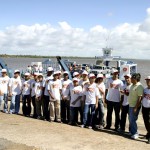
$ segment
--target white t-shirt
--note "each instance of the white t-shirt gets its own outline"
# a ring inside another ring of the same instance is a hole
[[[62,81],[62,96],[67,99],[69,100],[69,86],[71,85],[72,81],[68,79],[69,80],[64,81],[64,78]]]
[[[8,93],[8,85],[10,80],[11,79],[7,76],[3,77],[0,77],[0,85],[1,83],[3,93],[6,94]]]
[[[122,106],[126,106],[129,105],[128,98],[128,96],[124,94],[124,98],[123,101]],[[129,92],[130,90],[130,88],[132,84],[128,85],[127,87],[126,83],[123,87],[123,90],[125,90]]]
[[[22,86],[22,94],[25,95],[30,95],[31,85],[31,80],[30,79],[26,81],[24,80],[23,79]]]
[[[100,97],[99,96],[99,91],[97,87],[96,83],[92,83],[94,84],[85,84],[83,89],[85,90],[83,91],[85,96],[86,96],[85,104],[96,104],[96,96]]]
[[[106,84],[106,89],[108,89],[108,92],[106,98],[108,101],[116,102],[120,102],[120,90],[124,89],[123,88],[123,82],[121,80],[117,79],[118,80],[114,80],[112,78],[108,79],[108,80]]]
[[[150,89],[146,88],[144,90],[144,96],[142,102],[143,107],[148,108],[150,108]]]
[[[78,100],[75,105],[71,104],[80,96],[82,96],[82,88],[83,87],[79,86],[74,87],[71,83],[69,90],[70,88],[70,97],[71,95],[70,106],[73,107],[80,107],[81,105],[81,100]]]
[[[99,99],[102,98],[104,98],[99,89],[100,88],[105,94],[105,85],[103,81],[102,83],[98,84],[97,85],[99,92]]]
[[[11,78],[9,82],[9,86],[11,91],[13,95],[17,95],[21,94],[22,87],[22,83],[20,77],[16,78]]]
[[[43,83],[42,82],[38,82],[34,80],[33,82],[32,80],[31,87],[31,97],[36,96],[36,97],[40,97],[42,94],[42,87]]]
[[[83,87],[85,84],[89,82],[89,79],[88,79],[85,81],[84,82],[82,78],[79,82],[79,85]]]
[[[49,96],[48,89],[47,89],[49,81],[53,79],[53,76],[47,76],[45,80],[43,82],[43,87],[45,87],[44,94],[45,96]]]
[[[50,96],[50,100],[55,101],[56,100],[60,100],[60,89],[62,89],[62,87],[60,83],[60,80],[55,80],[57,81],[50,80],[48,84],[48,91],[49,89],[52,94],[54,98],[53,100]]]

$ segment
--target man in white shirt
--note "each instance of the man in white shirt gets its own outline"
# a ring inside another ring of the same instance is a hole
[[[131,85],[132,85],[131,80],[131,76],[132,75],[128,74],[124,76],[125,80],[125,85],[123,86],[123,90],[119,92],[121,92],[123,94],[121,103],[122,105],[121,116],[120,125],[120,129],[118,131],[123,133],[124,132],[125,132],[126,121],[127,115],[129,111],[129,107],[128,98]]]
[[[146,139],[149,141],[146,143],[150,144],[150,76],[147,76],[146,80],[145,78],[147,85],[148,86],[144,89],[144,93],[142,101],[142,113],[145,126],[145,127],[147,131]]]
[[[10,81],[8,86],[9,92],[9,96],[11,96],[10,112],[10,114],[14,113],[17,114],[19,113],[20,105],[20,98],[22,86],[22,83],[20,77],[20,72],[19,70],[15,70],[14,73],[14,77],[10,79]]]
[[[0,95],[1,95],[0,98],[0,104],[4,99],[4,112],[7,113],[8,113],[8,84],[10,79],[7,74],[7,70],[6,69],[2,69],[1,74],[2,72],[2,77],[0,78],[1,90],[3,91]]]
[[[44,98],[44,114],[43,114],[46,120],[49,121],[50,121],[50,110],[49,105],[50,99],[48,91],[48,84],[50,80],[53,80],[53,74],[52,76],[53,72],[53,68],[52,67],[48,67],[47,70],[47,75],[43,83]]]
[[[31,86],[30,73],[28,72],[26,72],[24,76],[25,76],[25,77],[22,83],[22,95],[23,107],[22,105],[23,114],[26,116],[30,116],[31,112]]]
[[[69,74],[66,70],[63,74],[64,78],[61,82],[62,82],[62,86],[61,101],[61,119],[63,123],[68,123],[70,118],[70,97],[69,92],[70,84],[73,82],[69,79],[69,75],[67,74]]]
[[[119,79],[118,78],[118,74],[119,74],[118,70],[112,70],[112,77],[108,79],[107,83],[106,84],[106,93],[105,91],[106,95],[105,102],[107,105],[107,110],[106,125],[105,129],[110,129],[112,124],[112,114],[114,108],[115,114],[115,131],[117,131],[119,127],[120,123],[120,102],[121,98],[120,91],[121,90],[123,86],[123,82]]]
[[[60,99],[61,93],[60,95],[61,91],[62,87],[61,87],[59,79],[58,81],[59,74],[57,71],[53,73],[53,80],[50,80],[48,84],[48,89],[47,87],[50,97],[50,119],[51,121],[55,121],[60,123],[61,122],[60,111]]]
[[[89,75],[89,83],[84,85],[84,87],[83,91],[85,104],[84,108],[83,117],[83,125],[80,127],[85,128],[83,127],[88,126],[89,129],[93,129],[91,128],[94,127],[94,123],[93,125],[94,121],[95,111],[96,110],[98,106],[98,102],[99,92],[97,86],[95,82],[95,78],[96,78],[94,74],[92,73],[90,74]],[[89,119],[88,117],[89,111],[90,112]]]
[[[70,89],[70,98],[71,96],[70,101],[70,120],[69,124],[72,125],[73,125],[77,126],[78,124],[78,113],[80,113],[80,118],[81,116],[81,112],[82,114],[81,109],[81,104],[82,92],[82,88],[79,84],[79,79],[75,78],[73,78],[73,84],[70,84],[69,91]]]

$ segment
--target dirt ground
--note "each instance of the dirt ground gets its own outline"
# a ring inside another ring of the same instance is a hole
[[[70,126],[65,124],[56,123],[52,123],[45,121],[24,117],[20,115],[15,115],[5,114],[0,111],[0,150],[97,150],[97,149],[101,150],[105,149],[106,150],[120,150],[124,149],[125,150],[142,150],[140,149],[148,150],[150,149],[150,145],[146,144],[146,139],[143,137],[146,133],[141,115],[140,114],[138,122],[140,137],[138,140],[131,140],[127,134],[123,136],[112,130],[101,130],[95,131],[91,129],[86,129],[88,128],[83,129],[79,127]]]

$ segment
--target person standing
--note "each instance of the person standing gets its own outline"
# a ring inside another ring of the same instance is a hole
[[[92,129],[94,126],[94,122],[95,110],[96,110],[98,106],[98,102],[99,92],[97,86],[95,82],[95,76],[92,72],[90,75],[89,73],[89,83],[87,84],[85,84],[83,92],[84,96],[84,101],[85,103],[83,115],[83,125],[81,125],[82,128],[86,127],[87,125],[89,129]]]
[[[122,133],[126,132],[125,131],[126,121],[127,115],[129,112],[129,107],[128,98],[131,85],[132,85],[131,80],[131,76],[132,75],[128,74],[124,76],[125,80],[125,86],[124,84],[123,89],[124,90],[120,91],[123,95],[122,94],[122,99],[121,103],[122,107],[121,116],[120,125],[120,129],[118,131]],[[130,132],[130,128],[129,126],[129,130]]]
[[[52,76],[53,72],[53,68],[52,67],[48,67],[47,70],[47,75],[43,83],[44,98],[44,111],[43,115],[47,121],[50,121],[50,110],[49,107],[50,109],[49,105],[50,99],[48,91],[48,85],[49,81],[53,79],[53,74]]]
[[[50,97],[50,119],[51,121],[55,121],[60,123],[61,122],[60,111],[60,102],[61,90],[62,88],[60,84],[60,80],[58,79],[59,75],[59,71],[58,73],[57,71],[53,73],[53,80],[50,80],[48,84],[48,90]]]
[[[142,84],[140,83],[141,75],[138,73],[134,73],[131,78],[132,86],[130,88],[128,100],[129,104],[129,122],[131,137],[133,139],[138,139],[139,135],[138,133],[138,129],[136,121],[137,121],[141,106],[141,102],[143,94],[143,89],[144,91]]]
[[[150,76],[147,76],[146,80],[145,78],[147,86],[144,90],[144,93],[142,101],[142,113],[145,126],[145,127],[147,131],[146,139],[148,140],[148,144],[150,144]]]
[[[64,78],[62,81],[62,88],[61,99],[62,97],[61,102],[61,118],[63,123],[68,123],[70,118],[70,100],[69,89],[70,85],[72,82],[69,78],[68,72],[66,70],[63,74]]]
[[[81,112],[82,114],[81,109],[81,104],[82,92],[82,88],[79,84],[79,79],[75,78],[73,78],[73,84],[71,84],[69,88],[70,92],[70,120],[69,125],[73,125],[77,126],[78,124],[78,113],[80,113],[80,118],[81,116]]]
[[[22,83],[23,87],[22,85],[22,95],[23,107],[22,105],[23,114],[26,116],[30,116],[31,112],[31,86],[30,73],[28,72],[24,74],[25,78]]]
[[[20,76],[20,72],[19,70],[15,70],[14,73],[14,77],[10,79],[9,85],[8,86],[9,92],[9,96],[11,96],[11,100],[10,109],[9,113],[11,114],[13,113],[18,114],[20,109],[20,97],[22,88],[22,84]]]
[[[98,90],[99,90],[99,95],[98,104],[98,108],[96,109],[95,116],[95,124],[99,123],[98,124],[98,126],[95,126],[99,128],[97,129],[103,129],[105,124],[104,117],[104,106],[105,92],[105,85],[103,81],[104,77],[103,74],[98,74],[95,82],[96,82]]]
[[[112,124],[112,114],[114,108],[115,114],[115,131],[117,131],[119,127],[120,123],[120,102],[121,98],[120,91],[121,90],[123,86],[123,82],[119,79],[118,78],[118,74],[119,74],[118,70],[114,70],[116,69],[112,70],[112,77],[108,79],[108,80],[106,84],[105,99],[105,103],[107,104],[107,110],[106,125],[105,129],[110,129]]]
[[[1,86],[3,93],[2,91],[0,98],[1,96],[1,101],[5,100],[4,101],[4,110],[3,108],[4,113],[8,113],[8,84],[10,79],[7,74],[7,70],[6,69],[2,69],[1,74],[2,72],[2,77],[0,78]]]

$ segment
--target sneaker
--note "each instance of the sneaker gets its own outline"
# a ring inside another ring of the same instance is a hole
[[[98,129],[102,129],[100,130],[104,129],[104,126],[103,125],[99,125]]]
[[[90,129],[92,129],[92,126],[87,127]]]
[[[117,131],[120,133],[124,133],[125,131],[126,130],[122,130],[120,127]]]
[[[104,129],[108,129],[109,131],[110,127],[106,126],[105,128],[104,126]]]
[[[85,128],[85,125],[82,125],[79,127],[84,128]]]
[[[135,134],[130,137],[133,139],[138,139],[139,137],[139,135],[137,134]]]
[[[8,114],[8,113],[7,109],[5,112],[4,110],[4,113]]]

